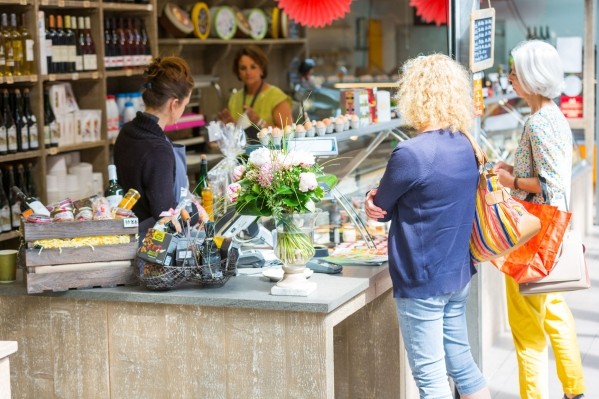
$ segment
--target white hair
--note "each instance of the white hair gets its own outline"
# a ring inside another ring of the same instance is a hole
[[[531,40],[519,43],[511,52],[514,62],[516,76],[524,91],[528,94],[534,94],[543,96],[551,99],[560,95],[564,87],[564,80],[562,62],[556,49],[551,45],[543,41],[537,40]]]

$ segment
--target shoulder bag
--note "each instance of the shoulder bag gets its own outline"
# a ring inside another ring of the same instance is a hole
[[[481,148],[471,135],[465,133],[473,148],[478,162],[480,173],[479,183],[476,194],[476,210],[469,247],[472,260],[477,263],[486,261],[503,256],[524,244],[540,231],[541,225],[539,218],[529,213],[522,204],[515,201],[504,187],[499,184],[498,177],[485,167],[487,160]]]

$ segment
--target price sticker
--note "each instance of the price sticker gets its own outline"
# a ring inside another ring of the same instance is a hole
[[[27,0],[20,0],[20,5],[26,5],[27,4]]]
[[[147,10],[150,11],[154,10],[153,9],[153,5],[152,4],[148,4],[147,6]]]
[[[123,227],[126,228],[137,228],[139,224],[138,222],[138,218],[124,218],[123,221]]]
[[[92,76],[91,74],[92,79],[98,79],[99,75],[98,72],[92,72]]]
[[[11,76],[7,76],[6,79],[6,83],[9,84],[13,84],[14,82],[14,78]]]
[[[132,76],[133,72],[132,69],[125,69],[125,74],[127,77]]]
[[[48,0],[42,0],[41,3],[41,5],[46,6],[49,4]]]
[[[30,81],[33,82],[37,82],[38,80],[38,76],[36,75],[31,75],[30,77]]]
[[[58,7],[65,7],[65,1],[63,0],[59,0],[58,3]]]
[[[90,2],[86,0],[83,3],[83,7],[85,8],[89,8],[90,6]]]
[[[79,78],[79,73],[73,73],[72,76],[72,78],[70,79],[74,80],[78,80]]]
[[[4,83],[4,78],[0,76],[0,84]]]
[[[55,74],[52,74],[48,75],[48,80],[50,81],[54,81],[56,80],[56,76]]]

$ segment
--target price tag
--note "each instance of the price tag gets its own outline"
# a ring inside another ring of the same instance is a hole
[[[55,147],[51,147],[53,148],[47,149],[47,154],[50,155],[54,155],[58,154],[58,149]]]
[[[147,5],[147,9],[148,11],[152,11],[153,10],[153,6],[154,5],[151,4]]]
[[[65,6],[65,1],[63,0],[59,0],[58,3],[58,7],[62,7],[61,8]]]
[[[126,228],[137,228],[138,226],[138,218],[124,218],[123,221],[123,227]]]
[[[4,78],[2,77],[0,77],[0,84],[4,83]]]
[[[127,77],[132,76],[133,72],[132,69],[126,69],[125,72],[125,74]]]
[[[52,74],[48,75],[48,80],[50,81],[54,81],[56,80],[56,76],[55,74]]]
[[[85,8],[89,8],[90,6],[90,2],[86,0],[86,1],[83,2],[83,7]]]
[[[79,73],[73,73],[72,76],[72,80],[78,80],[79,78]]]
[[[47,6],[49,4],[48,0],[41,0],[41,5],[43,6]]]
[[[33,82],[37,82],[38,80],[38,76],[36,75],[31,75],[30,77],[30,81]]]
[[[13,84],[14,82],[14,78],[11,76],[7,76],[6,79],[6,83],[9,84]]]
[[[96,72],[92,72],[92,76],[91,74],[92,79],[98,79],[99,75],[97,71]]]
[[[26,5],[27,4],[27,0],[20,0],[20,5]]]

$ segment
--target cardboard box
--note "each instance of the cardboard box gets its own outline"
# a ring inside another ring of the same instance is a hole
[[[178,244],[179,238],[169,233],[153,229],[149,229],[144,239],[139,248],[138,256],[148,262],[154,263],[166,266],[174,265],[176,252]]]

